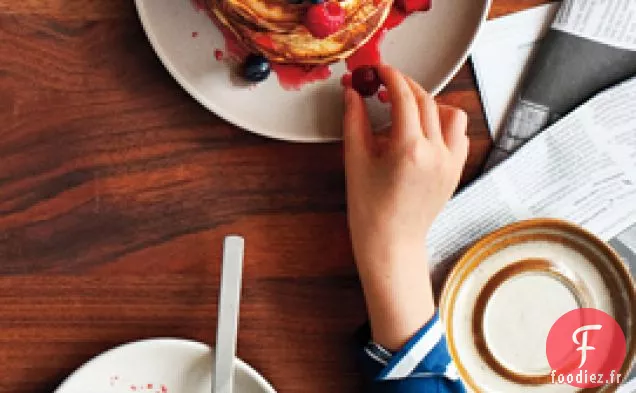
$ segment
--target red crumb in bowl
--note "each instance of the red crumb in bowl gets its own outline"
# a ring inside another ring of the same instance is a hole
[[[222,50],[218,49],[217,48],[214,52],[214,56],[217,61],[219,61],[223,60],[224,56],[224,52]]]
[[[167,386],[163,384],[159,386],[155,386],[154,384],[150,383],[146,384],[138,385],[130,385],[129,390],[134,392],[153,393],[169,393]]]
[[[199,33],[195,31],[196,32],[192,32],[192,38],[197,38],[199,35]]]
[[[128,385],[121,381],[120,376],[110,376],[110,384],[111,388],[116,388],[122,384],[127,387],[127,390],[132,392],[147,393],[169,393],[168,387],[164,384],[147,383],[136,385],[138,384],[132,384]],[[120,391],[120,388],[115,390]]]

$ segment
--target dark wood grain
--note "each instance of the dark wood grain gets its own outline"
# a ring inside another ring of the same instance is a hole
[[[350,347],[352,331],[364,320],[364,306],[353,267],[345,216],[344,181],[339,144],[301,145],[266,140],[232,127],[195,103],[168,75],[147,43],[130,0],[25,0],[0,0],[0,392],[51,392],[72,369],[110,346],[137,339],[161,336],[187,337],[213,344],[221,241],[225,233],[242,233],[247,239],[246,277],[239,344],[239,355],[262,371],[281,392],[360,392],[359,380]],[[465,108],[470,114],[471,155],[463,181],[474,179],[491,144],[470,68],[466,66],[440,97],[440,101]],[[546,2],[537,0],[495,0],[492,17]]]

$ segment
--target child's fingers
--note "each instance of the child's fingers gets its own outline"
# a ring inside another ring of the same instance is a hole
[[[406,80],[399,71],[389,66],[383,65],[377,68],[379,74],[382,81],[388,90],[392,107],[392,121],[393,125],[392,129],[395,134],[393,137],[402,140],[421,137],[421,125],[418,113],[419,113],[416,99],[411,88]]]
[[[366,106],[361,96],[354,90],[350,88],[345,88],[345,112],[343,124],[343,138],[345,153],[345,158],[350,155],[354,155],[358,156],[368,152],[371,144],[372,132],[367,111]]]
[[[441,127],[443,131],[443,136],[445,144],[455,159],[463,165],[467,157],[469,141],[467,134],[468,116],[463,110],[451,106],[439,104],[439,108]]]
[[[409,77],[405,76],[406,79],[416,98],[418,104],[421,124],[424,134],[428,139],[435,143],[442,143],[443,141],[442,132],[440,122],[440,117],[437,104],[431,95],[420,85]]]

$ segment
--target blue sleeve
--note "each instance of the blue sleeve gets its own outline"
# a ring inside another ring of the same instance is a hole
[[[363,348],[362,359],[363,369],[369,385],[368,392],[373,393],[409,393],[413,392],[450,393],[465,393],[466,391],[461,381],[448,351],[447,345],[438,313],[397,353],[392,353],[374,343],[370,342]]]

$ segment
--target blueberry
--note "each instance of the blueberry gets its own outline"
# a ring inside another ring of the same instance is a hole
[[[264,80],[268,77],[271,72],[271,67],[268,59],[261,55],[254,54],[250,54],[246,59],[243,65],[243,75],[246,80],[253,82],[260,82]]]
[[[311,3],[314,4],[320,4],[324,2],[324,0],[311,0]]]

